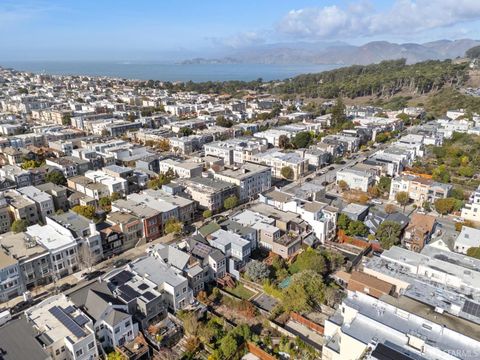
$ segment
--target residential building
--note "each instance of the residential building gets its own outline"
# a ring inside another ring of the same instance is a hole
[[[404,236],[402,242],[405,247],[410,250],[418,252],[422,250],[424,246],[428,243],[431,237],[435,230],[436,218],[430,215],[415,213],[411,216],[409,224],[405,229]]]
[[[36,188],[48,194],[52,197],[54,205],[55,210],[67,211],[69,207],[68,201],[68,197],[67,188],[63,186],[50,183],[44,183],[46,184],[37,185]]]
[[[181,178],[187,178],[198,177],[202,175],[203,169],[202,164],[198,163],[191,162],[185,161],[178,161],[171,159],[166,159],[159,162],[159,170],[161,173],[165,173],[170,170],[177,176]]]
[[[238,189],[238,198],[240,202],[248,201],[254,198],[259,194],[271,188],[271,168],[267,166],[246,162],[238,168],[228,169],[222,171],[214,174],[214,178],[236,185]]]
[[[480,247],[480,230],[470,227],[463,225],[460,233],[456,239],[454,245],[454,251],[463,254],[467,254],[467,251],[471,248],[476,248]]]
[[[350,189],[359,190],[367,193],[369,187],[373,185],[375,180],[371,173],[365,171],[357,170],[354,168],[343,168],[337,172],[336,180],[337,186],[342,181],[346,183]]]
[[[326,320],[324,334],[326,342],[322,349],[322,359],[334,360],[339,359],[360,359],[366,354],[372,359],[385,359],[387,354],[390,359],[426,359],[430,360],[439,359],[475,359],[480,349],[480,342],[459,332],[443,325],[437,320],[432,318],[428,319],[418,315],[412,311],[402,309],[394,305],[360,292],[348,291],[347,297],[343,299],[342,303],[333,316]],[[469,351],[460,351],[467,348]]]
[[[9,208],[9,212],[14,220],[23,220],[27,221],[29,225],[37,224],[41,218],[38,212],[37,207],[35,202],[31,200],[27,197],[14,190],[9,190],[4,192],[4,196]]]
[[[53,215],[55,212],[55,208],[52,196],[47,193],[42,191],[34,186],[27,186],[22,188],[18,189],[18,192],[29,199],[34,202],[37,208],[37,212],[42,222],[45,223],[47,217]]]
[[[409,194],[409,198],[418,206],[423,206],[424,202],[427,202],[433,204],[436,200],[446,198],[448,197],[453,187],[451,184],[445,184],[437,182],[427,178],[409,175],[402,175],[392,179],[389,200],[395,200],[397,192],[406,192]]]
[[[480,185],[473,193],[470,198],[468,203],[466,203],[462,209],[461,213],[461,217],[465,220],[474,221],[472,222],[480,223]]]
[[[224,164],[228,166],[236,164],[241,164],[250,160],[251,156],[266,151],[268,148],[267,140],[263,139],[249,138],[233,138],[226,141],[214,142],[204,145],[205,155],[218,157],[224,160]]]
[[[0,251],[0,302],[5,302],[18,296],[21,296],[25,289],[21,279],[21,273],[19,267],[18,261],[12,257]]]
[[[12,221],[11,218],[9,211],[9,207],[7,201],[2,193],[0,193],[0,234],[10,231]]]
[[[26,318],[28,322],[35,330],[39,334],[37,338],[45,349],[50,355],[52,359],[58,360],[69,359],[75,360],[88,359],[95,359],[99,358],[99,354],[95,337],[95,332],[93,327],[93,323],[87,316],[62,294],[49,297],[38,304],[28,309],[25,313]]]
[[[199,207],[210,210],[214,212],[217,212],[223,209],[224,200],[231,196],[237,195],[238,191],[236,185],[217,179],[198,177],[197,178],[187,179],[181,179],[175,180],[175,183],[180,184],[184,187],[186,193],[194,200],[198,203]]]
[[[250,157],[250,161],[259,164],[265,165],[271,167],[272,176],[278,178],[283,178],[282,169],[286,167],[292,168],[293,173],[293,177],[289,180],[297,180],[302,177],[308,170],[308,159],[302,157],[298,154],[293,152],[289,153],[284,153],[279,151],[275,149],[272,149],[265,152],[256,154]]]
[[[108,213],[106,221],[108,225],[105,227],[98,224],[97,228],[100,232],[104,257],[109,257],[123,252],[134,247],[140,240],[144,238],[142,219],[131,213],[126,213],[118,211]]]
[[[90,166],[90,161],[84,160],[70,156],[64,156],[66,157],[57,158],[51,159],[53,158],[46,159],[46,164],[54,167],[60,170],[64,175],[67,179],[74,176],[82,175],[88,171]]]

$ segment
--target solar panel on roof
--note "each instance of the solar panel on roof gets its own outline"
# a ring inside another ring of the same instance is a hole
[[[127,301],[133,300],[134,299],[140,296],[140,294],[131,287],[128,285],[123,285],[118,288],[118,289],[122,294],[123,295],[122,297]]]
[[[143,294],[143,295],[146,299],[150,301],[154,299],[155,297],[155,295],[148,291]]]
[[[70,305],[71,306],[69,306],[63,310],[65,311],[65,312],[69,314],[73,313],[75,310],[75,308],[74,307]]]
[[[85,315],[80,314],[74,318],[74,321],[80,326],[82,326],[89,322],[89,319],[84,316]]]
[[[145,290],[149,288],[149,287],[148,285],[143,283],[144,284],[141,284],[137,287],[141,290]]]
[[[69,316],[60,308],[57,306],[55,306],[51,308],[50,307],[49,312],[58,320],[73,334],[77,337],[81,338],[87,335],[86,334],[80,326]]]
[[[463,309],[462,309],[464,312],[477,317],[480,317],[480,304],[467,300],[464,304]]]

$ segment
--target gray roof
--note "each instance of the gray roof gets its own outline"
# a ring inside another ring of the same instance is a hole
[[[126,305],[117,299],[110,293],[90,289],[87,295],[85,306],[85,310],[91,317],[97,321],[101,318],[101,316],[110,305]],[[108,324],[113,326],[115,325],[129,315],[123,311],[115,309],[116,310],[111,311],[105,319]],[[115,314],[115,312],[120,312],[120,314]]]
[[[44,350],[39,342],[35,338],[36,335],[31,325],[27,321],[23,315],[19,318],[11,321],[0,327],[0,347],[1,351],[0,356],[1,360],[21,360],[25,359],[34,360],[39,360],[52,359]]]
[[[153,249],[155,251],[160,255],[163,260],[166,260],[166,262],[180,270],[183,270],[187,265],[190,259],[190,255],[172,246],[160,244],[156,244]]]
[[[182,276],[174,271],[172,267],[166,264],[162,260],[149,256],[145,256],[147,257],[140,258],[130,264],[131,270],[141,276],[147,276],[149,280],[160,286],[165,283],[167,283],[174,287],[182,284],[187,279]]]
[[[58,214],[54,214],[50,216],[53,220],[74,232],[77,237],[81,237],[83,231],[89,227],[90,220],[83,216],[78,214],[71,210],[64,213]]]

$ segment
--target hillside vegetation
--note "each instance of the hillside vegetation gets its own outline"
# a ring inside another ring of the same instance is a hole
[[[339,96],[351,98],[368,96],[385,97],[390,97],[402,91],[406,91],[415,94],[424,94],[441,89],[446,86],[459,85],[463,84],[468,78],[467,71],[468,64],[454,64],[450,60],[440,61],[428,61],[407,65],[405,59],[386,61],[376,64],[361,66],[356,65],[315,74],[300,75],[273,88],[273,92],[277,94],[288,94],[303,95],[310,98],[335,98]]]

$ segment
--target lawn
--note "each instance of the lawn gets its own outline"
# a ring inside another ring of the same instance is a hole
[[[244,285],[240,283],[238,283],[236,287],[232,289],[230,288],[225,288],[224,290],[235,295],[240,298],[248,300],[250,298],[255,294],[254,292],[244,287]]]

